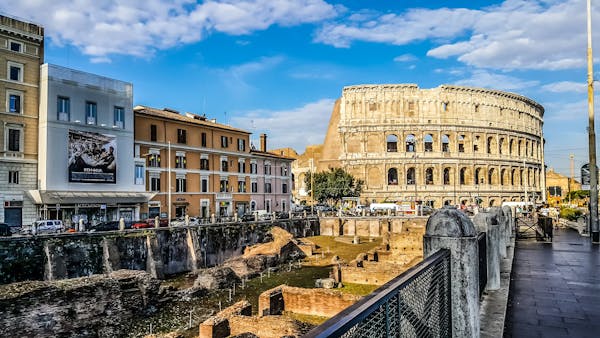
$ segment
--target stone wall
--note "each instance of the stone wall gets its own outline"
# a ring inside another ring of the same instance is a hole
[[[150,273],[153,277],[162,278],[166,275],[192,271],[221,264],[226,260],[241,255],[246,247],[270,240],[269,230],[277,225],[298,237],[317,235],[319,231],[317,220],[294,219],[271,222],[247,223],[231,223],[206,226],[195,226],[106,232],[98,233],[82,233],[51,235],[41,235],[30,237],[0,238],[0,284],[29,280],[53,280],[78,277],[111,272],[121,269],[144,270]]]
[[[272,315],[281,314],[279,310],[300,314],[325,317],[332,317],[347,307],[358,301],[362,297],[354,295],[343,293],[339,291],[326,289],[307,289],[283,285],[263,292],[259,297],[259,307],[258,311],[259,315]],[[278,297],[280,293],[283,297]],[[278,303],[283,301],[283,305]]]
[[[320,227],[320,234],[328,236],[338,236],[342,235],[347,236],[380,237],[389,232],[394,233],[400,233],[407,226],[417,225],[424,226],[428,217],[417,217],[395,216],[383,217],[319,217]]]
[[[108,275],[97,275],[61,281],[39,281],[23,282],[0,286],[0,337],[58,337],[62,336],[93,337],[114,337],[124,335],[132,318],[143,315],[157,305],[157,298],[160,282],[143,271],[118,270]]]

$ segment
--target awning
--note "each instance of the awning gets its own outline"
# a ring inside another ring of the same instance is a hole
[[[121,204],[130,203],[145,203],[155,196],[156,192],[120,192],[98,191],[50,191],[30,190],[26,192],[36,204],[74,204],[97,203],[105,204],[110,203],[117,203]]]

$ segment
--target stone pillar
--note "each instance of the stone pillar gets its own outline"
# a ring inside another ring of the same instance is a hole
[[[500,255],[503,259],[507,257],[507,247],[509,240],[507,236],[506,228],[506,224],[507,218],[504,213],[501,207],[490,207],[490,212],[495,214],[497,218],[497,222],[499,225],[499,230],[500,236],[499,240],[500,244],[499,249]]]
[[[489,212],[479,212],[473,219],[474,227],[480,232],[486,232],[487,280],[487,284],[486,289],[491,290],[498,290],[500,287],[500,248],[499,250],[500,242],[500,229],[501,225],[499,225],[496,215]]]
[[[428,257],[441,249],[449,249],[451,257],[451,295],[452,317],[452,337],[479,337],[480,332],[479,313],[478,252],[477,233],[471,221],[465,214],[453,207],[445,207],[437,211],[428,219],[424,239],[424,257]]]
[[[510,239],[513,238],[514,234],[513,232],[515,219],[512,210],[509,206],[503,206],[502,209],[504,213],[507,218],[506,226],[507,228],[507,237],[508,241],[507,246],[511,246],[512,241],[511,243]]]
[[[123,217],[121,217],[119,221],[119,229],[120,231],[124,231],[125,229],[125,222]]]
[[[85,227],[83,219],[79,219],[79,223],[78,221],[79,226],[77,230],[81,232],[85,231]]]
[[[160,224],[160,221],[159,216],[155,216],[154,221],[154,226],[155,228],[159,228]]]
[[[185,225],[188,226],[189,226],[190,219],[189,215],[186,214],[184,220],[185,218]],[[237,214],[234,214],[236,218],[237,218]],[[237,219],[236,220],[237,222]]]

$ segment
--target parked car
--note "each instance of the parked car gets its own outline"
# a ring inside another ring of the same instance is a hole
[[[62,221],[60,220],[40,220],[35,222],[36,229],[38,233],[54,233],[63,232],[64,230],[64,225]]]
[[[119,230],[119,221],[106,221],[108,222],[103,222],[99,223],[94,226],[92,226],[90,230],[93,231],[114,231]],[[132,227],[133,222],[129,221],[125,221],[125,229],[131,229]]]
[[[164,218],[159,220],[159,226],[162,227],[168,227],[169,224],[168,219],[164,219]],[[155,218],[149,218],[145,221],[152,227],[154,227]]]
[[[136,229],[150,228],[153,226],[148,223],[149,222],[139,221],[135,221],[137,222],[133,222],[131,228]]]
[[[12,234],[11,230],[9,225],[5,223],[0,223],[0,236],[11,236]]]
[[[247,222],[250,221],[255,221],[255,217],[253,213],[246,213],[241,216],[241,221]]]
[[[9,227],[12,234],[18,234],[22,231],[22,227],[21,225],[17,225],[9,224]]]

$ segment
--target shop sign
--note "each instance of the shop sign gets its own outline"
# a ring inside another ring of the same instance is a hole
[[[106,204],[101,204],[100,207],[101,210],[106,210]]]
[[[166,212],[161,212],[160,214],[160,218],[166,218],[168,217],[168,213]]]

